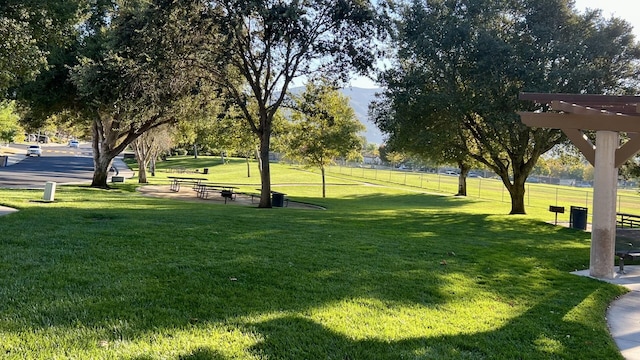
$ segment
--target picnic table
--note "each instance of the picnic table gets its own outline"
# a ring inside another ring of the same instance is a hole
[[[198,197],[203,199],[207,199],[211,192],[219,192],[221,196],[225,199],[225,205],[227,202],[227,200],[235,200],[236,196],[236,192],[233,190],[239,188],[237,187],[226,184],[201,183],[193,187]]]
[[[206,178],[186,177],[180,177],[170,176],[166,178],[171,179],[170,191],[179,192],[180,190],[180,185],[183,184],[188,184],[193,185],[193,189],[195,190],[197,186],[199,186],[202,182],[207,180]]]

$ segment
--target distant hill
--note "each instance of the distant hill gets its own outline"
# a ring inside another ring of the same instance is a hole
[[[365,132],[361,135],[364,135],[368,143],[375,143],[379,145],[383,143],[383,136],[377,127],[368,117],[368,106],[375,98],[375,93],[381,91],[380,87],[375,89],[351,87],[352,88],[341,89],[342,93],[350,98],[350,105],[354,110],[357,117],[366,128]],[[289,91],[295,94],[304,90],[304,87],[296,87],[289,90]]]
[[[366,129],[364,135],[369,143],[383,144],[383,135],[374,123],[368,119],[368,106],[375,98],[375,93],[381,91],[381,88],[371,89],[353,87],[340,90],[351,99],[350,103],[360,121],[365,125]]]

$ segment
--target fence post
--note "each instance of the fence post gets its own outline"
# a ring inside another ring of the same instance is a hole
[[[586,196],[585,203],[585,207],[588,207],[589,205],[589,192],[585,192]]]
[[[621,195],[618,195],[618,212],[621,212]]]

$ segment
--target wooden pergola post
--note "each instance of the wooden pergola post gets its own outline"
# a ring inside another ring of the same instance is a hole
[[[615,261],[616,211],[618,168],[627,160],[640,151],[640,96],[618,96],[571,94],[549,94],[521,93],[519,99],[532,101],[541,106],[549,106],[550,112],[520,112],[523,123],[532,127],[543,127],[561,129],[594,167],[594,183],[592,213],[592,225],[590,259],[590,275],[596,278],[607,279],[613,278]],[[596,130],[596,142],[595,147],[584,134],[582,130]],[[621,146],[619,132],[626,132],[631,139]]]

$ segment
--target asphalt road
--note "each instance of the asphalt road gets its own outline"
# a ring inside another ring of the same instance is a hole
[[[28,157],[21,161],[13,165],[5,167],[0,167],[0,187],[9,188],[44,188],[46,181],[53,181],[60,184],[75,184],[90,183],[93,176],[93,160],[91,156],[91,150],[85,147],[73,148],[57,145],[46,145],[42,145],[43,153],[41,157]],[[12,145],[11,147],[15,149],[23,149],[26,155],[26,145]]]

